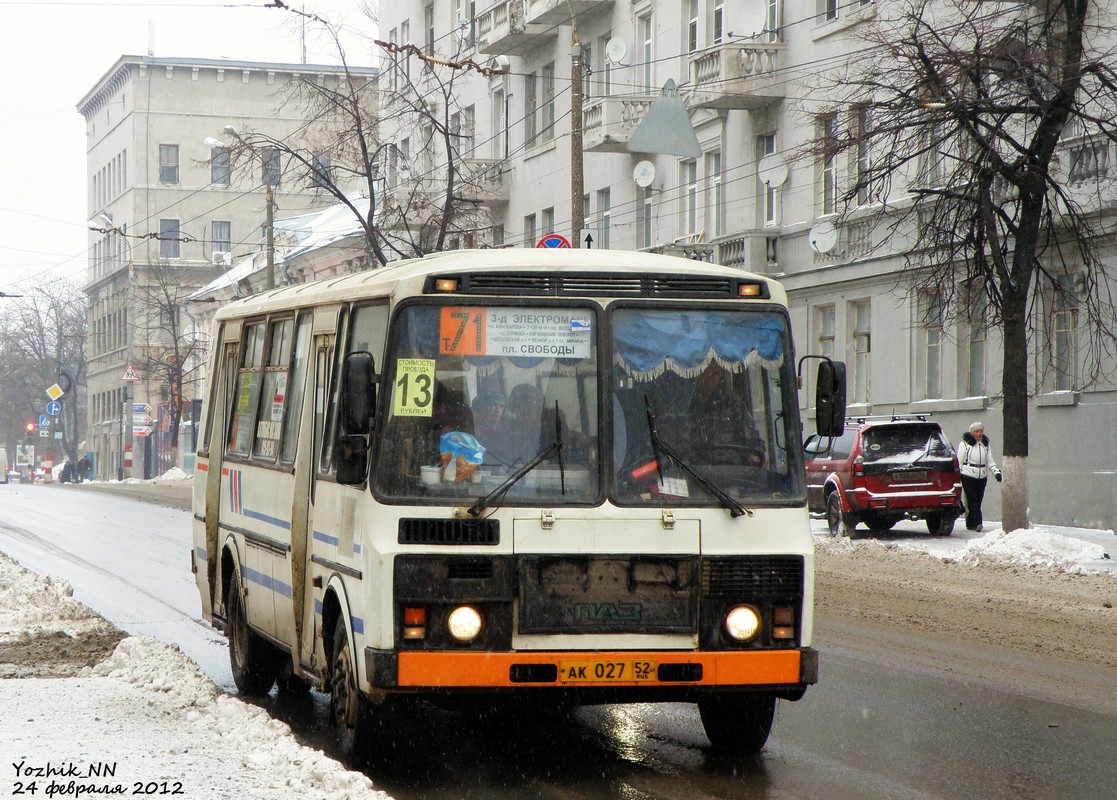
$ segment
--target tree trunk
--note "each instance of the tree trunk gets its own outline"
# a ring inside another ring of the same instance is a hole
[[[1029,528],[1028,515],[1029,498],[1028,465],[1029,441],[1028,420],[1029,406],[1027,307],[1027,286],[1022,289],[1006,294],[1004,298],[1002,391],[1004,399],[1002,427],[1004,440],[1002,462],[1004,477],[1002,500],[1002,524],[1005,531]]]

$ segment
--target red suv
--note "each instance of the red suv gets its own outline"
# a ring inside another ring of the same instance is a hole
[[[836,438],[811,435],[804,444],[809,507],[812,512],[825,512],[831,535],[852,535],[858,523],[863,523],[873,532],[887,531],[902,519],[924,519],[932,535],[949,536],[961,511],[961,481],[957,456],[938,423],[928,420],[923,416],[889,416],[848,419],[843,434]]]

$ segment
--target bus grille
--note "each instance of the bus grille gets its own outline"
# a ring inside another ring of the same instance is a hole
[[[404,518],[399,520],[398,533],[398,544],[446,545],[496,545],[500,542],[499,520],[467,520],[445,519]]]
[[[736,278],[709,275],[617,274],[569,273],[556,274],[502,273],[483,273],[471,273],[460,276],[463,293],[521,296],[584,296],[637,297],[717,298],[738,298]]]
[[[795,556],[786,557],[764,557],[737,559],[704,559],[702,565],[702,592],[706,597],[778,598],[797,597],[802,596],[803,572],[803,559]]]

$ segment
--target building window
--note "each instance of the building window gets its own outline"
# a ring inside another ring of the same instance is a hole
[[[639,214],[640,247],[645,248],[651,247],[653,242],[653,221],[654,217],[653,192],[650,186],[641,188],[640,203],[638,210]]]
[[[219,186],[228,186],[231,181],[231,167],[230,152],[228,148],[223,146],[211,147],[211,184]]]
[[[874,194],[872,190],[870,147],[873,125],[872,110],[868,107],[863,107],[857,111],[857,160],[856,164],[857,172],[857,201],[859,205],[866,205],[874,200]]]
[[[491,97],[490,120],[490,157],[495,159],[504,158],[508,155],[506,117],[506,96],[503,88],[497,88],[492,91]]]
[[[838,18],[839,0],[821,0],[823,7],[823,16],[825,21],[833,21]]]
[[[555,220],[555,216],[554,207],[549,207],[542,210],[542,230],[543,234],[549,234],[554,232]]]
[[[400,42],[406,44],[411,42],[409,19],[405,19],[400,24]],[[411,55],[409,51],[403,58],[403,77],[406,81],[410,82],[410,67]]]
[[[469,159],[474,157],[474,129],[475,107],[471,105],[460,111],[452,113],[450,121],[451,132],[454,139],[459,159]]]
[[[525,144],[530,147],[534,145],[538,134],[537,118],[536,114],[538,103],[537,93],[538,89],[538,75],[534,72],[529,72],[525,77],[524,110],[523,114],[525,126]]]
[[[988,302],[983,288],[976,284],[970,288],[967,305],[967,322],[969,330],[969,341],[967,355],[967,394],[971,397],[980,397],[986,395],[985,378],[985,364],[987,329],[986,321]]]
[[[534,247],[538,239],[535,214],[531,214],[524,217],[524,239],[523,241],[524,247]]]
[[[822,118],[821,123],[823,143],[822,184],[822,214],[833,214],[837,212],[838,196],[837,174],[838,152],[838,122],[836,114]]]
[[[597,39],[597,52],[601,54],[601,58],[602,66],[598,73],[597,86],[597,95],[604,97],[608,97],[611,93],[611,75],[614,65],[612,61],[607,57],[607,47],[608,43],[613,36],[610,30]]]
[[[871,316],[870,302],[867,300],[850,303],[850,315],[853,325],[851,333],[853,358],[852,403],[868,403],[870,392]]]
[[[313,155],[311,172],[311,182],[313,187],[320,189],[330,187],[332,183],[331,160],[328,154],[322,153],[317,153]]]
[[[553,62],[543,66],[541,72],[542,89],[541,100],[541,117],[540,124],[543,140],[548,141],[552,140],[554,136],[555,112],[555,66]]]
[[[682,201],[682,226],[681,234],[689,236],[697,233],[698,203],[698,176],[696,160],[688,160],[681,163],[681,183],[683,188]]]
[[[281,177],[281,160],[279,147],[264,147],[261,155],[262,163],[262,181],[264,186],[279,186]]]
[[[435,14],[433,5],[428,5],[424,7],[424,52],[429,56],[434,55],[435,47]]]
[[[175,144],[161,144],[159,147],[159,156],[160,160],[159,173],[159,177],[160,183],[167,184],[179,184],[179,146]]]
[[[924,349],[924,375],[923,398],[928,399],[943,398],[942,387],[943,330],[945,315],[945,309],[941,293],[937,292],[924,292],[921,297],[923,345]]]
[[[782,23],[781,0],[768,0],[767,14],[766,19],[766,37],[768,42],[776,42],[780,40]]]
[[[699,4],[698,0],[689,0],[689,19],[687,27],[687,53],[695,53],[698,49],[699,11]]]
[[[181,239],[178,219],[159,219],[159,253],[161,258],[174,259],[180,258],[181,252]]]
[[[1054,387],[1056,391],[1070,391],[1077,387],[1077,332],[1078,300],[1077,274],[1068,274],[1060,276],[1054,298],[1054,309],[1052,329],[1052,363],[1054,374]]]
[[[833,358],[835,350],[835,307],[831,305],[816,307],[816,327],[818,331],[817,337],[819,354],[828,357]]]
[[[218,253],[229,253],[232,249],[231,222],[224,220],[212,220],[212,251],[215,255]]]
[[[723,232],[723,188],[720,152],[713,152],[705,155],[706,198],[705,225],[713,237],[720,237]]]
[[[641,76],[643,92],[649,94],[655,92],[654,77],[654,63],[653,59],[654,53],[654,30],[652,16],[649,14],[638,18],[638,28],[642,43],[642,67]]]
[[[761,181],[760,191],[762,195],[762,222],[764,226],[770,227],[778,224],[777,209],[777,188]],[[775,133],[758,135],[757,140],[757,163],[764,157],[775,153]]]
[[[714,0],[712,15],[712,43],[717,44],[722,43],[724,36],[724,0]]]
[[[600,241],[596,244],[601,248],[608,249],[610,245],[611,207],[611,190],[607,188],[598,191],[598,206],[600,217]]]

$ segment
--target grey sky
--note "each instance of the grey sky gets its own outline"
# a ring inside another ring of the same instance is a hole
[[[0,55],[5,77],[0,113],[0,279],[0,291],[15,293],[35,276],[82,278],[88,244],[84,121],[76,109],[77,102],[122,55],[143,55],[152,47],[156,56],[296,62],[302,61],[298,15],[265,6],[270,0],[221,3],[217,0],[97,2],[93,0],[0,0],[0,20],[6,33]],[[375,36],[375,30],[356,9],[358,0],[289,0],[288,4]],[[307,62],[336,64],[338,54],[319,36],[307,35]],[[352,65],[377,64],[367,45],[345,36],[347,58]]]

